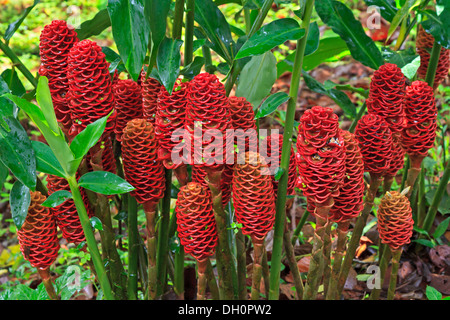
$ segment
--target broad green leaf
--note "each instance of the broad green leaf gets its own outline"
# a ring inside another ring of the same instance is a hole
[[[289,100],[289,98],[290,98],[288,94],[284,92],[278,92],[271,95],[266,99],[264,101],[258,109],[256,116],[255,114],[255,119],[258,119],[266,116],[274,112],[280,105]]]
[[[5,182],[7,179],[9,173],[9,169],[0,161],[0,191],[3,186]]]
[[[59,128],[54,109],[51,95],[50,90],[48,84],[48,80],[46,76],[41,76],[38,80],[36,95],[36,99],[41,109],[48,124],[50,129],[55,133],[59,133]]]
[[[304,55],[305,56],[312,54],[318,49],[320,41],[320,31],[317,23],[316,21],[310,24],[307,39]]]
[[[205,58],[200,56],[196,56],[192,62],[183,68],[180,72],[181,75],[188,79],[192,79],[201,72],[201,68],[202,68],[205,62]]]
[[[395,0],[364,0],[365,3],[369,6],[376,6],[379,10],[382,17],[388,21],[391,22],[398,10],[396,6]]]
[[[14,175],[17,179],[21,181],[24,185],[33,190],[35,189],[36,181],[36,160],[34,152],[31,145],[31,142],[26,132],[18,120],[11,116],[8,116],[3,118],[9,127],[9,131],[4,130],[4,128],[0,126],[0,160]]]
[[[402,7],[400,8],[392,20],[388,31],[388,35],[386,41],[388,41],[389,40],[396,29],[403,21],[403,20],[407,18],[412,10],[417,6],[420,4],[421,0],[406,0]]]
[[[136,0],[132,1],[126,0],[108,0],[107,10],[111,19],[112,33],[120,55],[125,66],[134,81],[137,81],[141,72],[147,50],[150,33],[150,27],[144,13],[144,0]]]
[[[10,194],[10,202],[11,212],[14,223],[16,227],[20,230],[26,218],[31,200],[30,189],[18,180],[13,184]]]
[[[449,214],[450,212],[450,195],[446,192],[444,192],[441,200],[438,206],[438,211],[442,214]],[[425,194],[426,201],[427,199],[428,204],[431,204],[433,199],[436,192],[436,188],[434,188],[430,190]]]
[[[433,237],[436,239],[440,238],[446,232],[449,225],[450,219],[450,217],[448,217],[440,223],[433,234]]]
[[[229,24],[221,11],[211,0],[204,0],[200,1],[195,1],[195,21],[199,24],[206,34],[210,41],[211,49],[225,59],[227,63],[231,65],[233,60],[234,55],[233,48],[235,45],[231,35]]]
[[[330,89],[325,88],[324,85],[319,82],[309,75],[307,72],[303,71],[303,77],[306,85],[313,91],[322,94],[326,95],[338,104],[347,116],[352,117],[356,117],[356,108],[347,95],[343,92],[334,88]]]
[[[107,9],[102,9],[91,19],[83,22],[75,31],[77,32],[78,39],[82,40],[98,35],[102,32],[107,28],[111,26],[111,20],[109,15]]]
[[[93,147],[98,141],[102,135],[106,126],[107,121],[111,113],[110,114],[95,121],[86,126],[86,128],[77,135],[75,136],[70,145],[70,149],[73,153],[76,160],[85,156],[91,147]]]
[[[285,171],[282,167],[278,167],[274,176],[275,181],[279,181],[279,180],[284,173]]]
[[[421,59],[418,55],[415,59],[401,68],[402,73],[409,79],[412,80],[420,66]]]
[[[305,35],[305,30],[300,27],[297,21],[291,18],[285,18],[283,19],[279,19],[269,23],[260,28],[253,36],[248,39],[240,49],[235,58],[238,59],[250,56],[260,55],[289,40],[297,40],[301,38]]]
[[[438,15],[434,12],[427,11],[425,12],[427,19],[424,21],[422,21],[422,26],[427,33],[430,33],[441,46],[447,49],[450,49],[450,4],[448,0],[438,0],[437,3],[442,9]]]
[[[170,96],[172,92],[173,88],[180,71],[181,56],[180,49],[183,42],[182,40],[166,38],[161,42],[159,49],[157,59],[157,67],[159,75],[159,79],[166,89]]]
[[[19,97],[10,93],[7,93],[2,96],[11,100],[12,101],[30,117],[32,121],[36,123],[40,122],[48,127],[47,120],[46,120],[42,111],[39,107],[25,99]]]
[[[0,77],[0,124],[4,129],[8,131],[9,129],[8,125],[6,123],[3,118],[3,117],[8,116],[12,116],[16,117],[17,113],[17,107],[12,101],[2,95],[6,94],[10,94],[11,90],[9,89],[8,85],[2,77]]]
[[[356,20],[351,10],[343,3],[333,0],[315,0],[315,6],[316,10],[322,21],[332,28],[333,31],[339,35],[346,43],[351,53],[352,57],[367,66],[375,70],[379,68],[384,62],[380,51],[373,40],[365,33],[360,21]]]
[[[67,199],[72,199],[72,195],[69,191],[65,190],[59,190],[54,192],[41,204],[41,205],[45,207],[54,208],[64,203]]]
[[[26,90],[23,84],[20,79],[16,70],[13,71],[12,69],[6,69],[6,70],[2,72],[1,77],[7,84],[10,89],[12,94],[19,96],[23,96],[26,92]]]
[[[415,239],[410,242],[413,242],[418,243],[418,244],[429,247],[429,248],[433,248],[437,245],[434,242],[426,239]]]
[[[120,64],[123,68],[123,64],[121,65],[122,60],[119,54],[118,55],[115,51],[108,47],[102,47],[102,51],[105,55],[105,59],[110,63],[109,69],[109,73],[111,74],[115,73],[116,68],[117,70]],[[119,72],[124,70],[118,70]]]
[[[61,166],[54,154],[51,148],[47,145],[39,141],[30,141],[36,157],[36,169],[37,171],[53,175],[64,178],[65,174],[64,175],[64,170]]]
[[[160,45],[164,38],[166,34],[166,23],[168,13],[170,8],[171,2],[170,0],[145,0],[145,15],[151,32],[152,48],[151,56],[152,70],[153,68],[153,64],[156,58]]]
[[[247,63],[241,72],[235,94],[239,97],[245,97],[252,105],[254,110],[259,106],[261,102],[270,92],[277,78],[276,69],[276,59],[272,52],[269,51],[261,55],[255,56]]]
[[[6,41],[10,40],[13,35],[17,30],[30,12],[40,1],[41,0],[34,0],[34,4],[26,8],[22,14],[19,19],[8,25],[8,26],[3,37]]]
[[[426,296],[428,300],[442,300],[442,293],[438,291],[438,290],[433,287],[427,285],[426,290]]]
[[[95,217],[91,217],[90,220],[91,226],[95,229],[102,231],[103,231],[103,226],[101,220],[99,218],[94,216]]]
[[[120,194],[129,192],[135,189],[132,185],[130,185],[127,181],[116,175],[112,173],[104,171],[92,171],[94,172],[89,172],[83,175],[78,181],[79,186],[97,193],[108,195]]]

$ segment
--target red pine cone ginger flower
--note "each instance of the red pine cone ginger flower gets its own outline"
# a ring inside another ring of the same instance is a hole
[[[68,59],[68,69],[67,73],[69,81],[69,96],[68,100],[72,118],[72,126],[69,135],[75,135],[82,131],[87,125],[107,115],[113,110],[115,102],[112,87],[112,81],[109,72],[109,64],[105,59],[105,54],[101,51],[101,47],[91,40],[86,39],[77,43],[71,48]],[[113,132],[116,120],[116,115],[114,112],[108,119],[105,132]]]
[[[140,203],[144,203],[149,202],[156,203],[164,196],[165,186],[165,178],[164,167],[162,163],[157,157],[158,144],[152,124],[145,119],[134,119],[129,121],[123,131],[122,140],[122,154],[124,173],[127,181],[137,189],[129,193]]]
[[[149,76],[146,80],[146,71],[142,70],[140,78],[142,91],[143,107],[143,117],[148,121],[153,124],[155,120],[155,116],[157,111],[158,94],[160,90],[163,86],[155,79]]]
[[[141,92],[141,88],[136,82],[131,79],[119,79],[114,82],[113,86],[113,90],[116,104],[115,107],[117,115],[116,121],[116,125],[114,131],[116,135],[116,140],[121,141],[122,132],[128,121],[134,119],[143,117],[142,96]]]
[[[239,152],[246,153],[244,152],[250,151],[257,152],[258,150],[257,128],[256,127],[255,116],[252,105],[243,97],[238,97],[232,96],[228,98],[228,108],[230,112],[232,125],[234,132],[235,136],[234,143],[238,146]],[[243,151],[244,144],[245,142],[245,148]],[[251,145],[253,149],[249,149]]]
[[[60,20],[53,20],[51,23],[45,26],[40,35],[39,51],[40,53],[41,65],[39,68],[39,75],[48,77],[49,83],[49,87],[51,94],[57,120],[68,130],[71,125],[71,116],[67,101],[68,81],[67,76],[68,58],[69,52],[73,45],[78,42],[77,34],[72,26],[67,25],[66,21]]]
[[[306,110],[300,119],[299,130],[297,141],[297,149],[296,160],[299,171],[299,177],[297,180],[297,186],[301,189],[308,200],[316,205],[330,205],[331,200],[339,195],[339,189],[343,182],[345,170],[345,151],[343,138],[339,128],[338,117],[331,108],[315,106],[310,109]]]
[[[360,148],[354,134],[345,130],[341,130],[345,148],[345,173],[344,182],[340,189],[340,194],[334,200],[334,204],[330,211],[330,220],[337,222],[347,221],[358,216],[362,209],[363,205],[363,199],[365,186],[364,183],[364,163]]]
[[[430,55],[429,51],[433,46],[435,40],[431,34],[428,34],[423,28],[420,24],[416,40],[416,52],[420,55],[421,61],[420,66],[417,72],[418,79],[425,79],[429,63]],[[450,50],[442,47],[441,50],[437,67],[434,82],[433,89],[436,89],[443,80],[447,77],[450,67]]]
[[[401,144],[411,159],[413,167],[420,167],[420,163],[427,154],[429,150],[433,147],[436,135],[437,121],[437,110],[433,90],[425,81],[416,80],[411,85],[406,88],[405,111],[406,124],[401,137]]]
[[[215,218],[213,210],[211,198],[207,188],[195,182],[189,182],[188,184],[180,188],[177,198],[175,211],[177,219],[177,230],[180,241],[184,248],[185,252],[190,254],[198,261],[203,261],[214,254],[218,239],[216,228]]]
[[[234,204],[236,219],[238,223],[242,224],[242,231],[244,235],[249,235],[253,241],[262,242],[267,234],[273,227],[275,216],[275,196],[271,177],[268,169],[263,160],[258,153],[246,153],[245,164],[236,163],[234,167],[232,189],[233,204]]]
[[[78,244],[86,240],[82,226],[73,199],[68,199],[62,204],[56,207],[50,209],[50,210],[55,218],[57,226],[59,227],[62,232],[63,237],[70,243]],[[71,191],[67,181],[63,178],[49,174],[46,179],[49,195],[57,191],[64,190]],[[92,217],[94,214],[91,208],[85,191],[81,189],[81,194],[89,217]]]
[[[404,195],[396,191],[386,193],[381,200],[378,210],[377,216],[378,218],[378,231],[383,244],[387,244],[392,249],[398,249],[404,245],[409,243],[412,235],[414,222],[412,216],[412,212],[408,198]]]
[[[396,176],[398,171],[403,168],[405,159],[405,152],[403,148],[402,148],[399,140],[395,139],[393,139],[392,146],[392,158],[389,167],[386,172],[385,176],[389,176],[394,177]]]
[[[272,163],[269,161],[277,161],[277,168],[280,166],[282,150],[283,138],[283,134],[273,133],[267,137],[267,159],[265,160],[267,164]],[[294,149],[291,144],[291,150],[289,163],[287,191],[286,195],[295,195],[295,187],[297,180],[297,168]],[[277,172],[272,172],[273,189],[276,197],[278,188],[278,180],[275,180],[275,173]],[[273,149],[273,148],[279,149],[277,153]],[[276,160],[272,158],[277,158]]]
[[[178,154],[183,150],[178,148],[178,142],[172,141],[172,135],[176,130],[184,128],[186,110],[188,82],[183,82],[179,79],[175,84],[171,96],[162,85],[158,94],[156,114],[154,125],[156,137],[159,143],[158,157],[164,164],[166,168],[173,169],[179,165],[172,162],[172,154]]]
[[[355,135],[360,147],[363,158],[365,170],[366,171],[374,175],[384,176],[389,168],[393,157],[392,148],[392,134],[386,122],[378,115],[369,113],[365,115],[359,120],[355,130]]]
[[[377,114],[385,120],[393,134],[402,131],[404,119],[403,105],[405,94],[406,79],[401,70],[395,64],[387,63],[379,68],[372,76],[370,85],[369,96],[366,102],[369,113]]]
[[[17,233],[21,251],[25,259],[29,261],[33,267],[41,269],[47,269],[56,259],[60,246],[57,236],[57,228],[55,220],[49,209],[41,205],[47,198],[37,191],[35,192],[31,192],[31,201],[26,218],[21,228]]]
[[[207,73],[201,73],[192,79],[188,89],[185,128],[189,134],[191,149],[191,156],[190,163],[209,165],[213,165],[218,163],[222,164],[226,162],[226,153],[227,147],[226,130],[232,128],[230,113],[229,114],[226,92],[224,86],[215,75]],[[229,146],[229,150],[232,150],[232,146]],[[218,137],[221,133],[222,138]]]
[[[222,195],[222,204],[224,208],[227,205],[231,198],[231,191],[233,172],[233,165],[224,164],[220,184]],[[208,184],[205,179],[207,175],[207,172],[204,166],[200,165],[192,165],[192,181],[200,184],[206,188],[209,193],[209,188]],[[218,165],[218,167],[222,165]]]

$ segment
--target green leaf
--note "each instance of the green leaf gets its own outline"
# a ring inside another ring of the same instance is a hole
[[[23,96],[26,92],[26,90],[18,75],[17,71],[12,69],[6,69],[6,70],[2,72],[1,77],[7,84],[13,94],[19,96]]]
[[[167,16],[170,8],[171,2],[170,0],[145,0],[145,15],[147,19],[150,29],[152,42],[153,42],[151,55],[152,59],[152,64],[157,55],[159,47],[165,36],[166,32]]]
[[[305,56],[312,54],[318,49],[320,41],[320,31],[317,22],[310,23],[307,39],[304,55]]]
[[[201,68],[202,68],[205,62],[205,58],[200,56],[196,56],[192,62],[183,68],[180,72],[181,75],[188,79],[192,79],[201,72]]]
[[[26,218],[31,200],[30,189],[18,180],[13,184],[10,194],[10,202],[11,212],[14,223],[18,230],[20,230]]]
[[[433,248],[437,245],[434,242],[426,239],[415,239],[410,242],[415,242],[420,244],[421,245],[426,246],[432,248]]]
[[[438,16],[434,11],[426,11],[425,14],[427,18],[425,21],[422,21],[422,26],[427,33],[431,34],[440,45],[446,49],[450,49],[450,4],[447,0],[441,1],[436,1],[443,9]]]
[[[0,160],[0,191],[6,181],[8,177],[9,171],[9,170]]]
[[[31,141],[32,147],[35,153],[36,161],[36,169],[37,171],[53,175],[64,178],[65,177],[64,170],[61,166],[54,154],[51,148],[47,145],[39,141]]]
[[[136,0],[132,1],[126,0],[108,0],[107,10],[111,19],[112,33],[120,55],[125,66],[134,81],[137,81],[141,72],[147,50],[150,33],[150,27],[144,13],[144,0]]]
[[[276,71],[276,59],[272,52],[269,51],[261,55],[255,56],[247,63],[241,72],[236,90],[236,96],[240,97],[244,97],[252,104],[254,109],[258,107],[263,99],[269,94],[277,78]]]
[[[409,79],[412,80],[415,75],[417,71],[420,66],[421,59],[418,55],[415,59],[401,68],[402,73]]]
[[[130,185],[127,181],[116,175],[112,173],[104,171],[92,171],[94,172],[89,172],[83,175],[78,181],[79,186],[97,193],[108,195],[120,194],[129,192],[135,189],[132,185]]]
[[[76,160],[84,157],[88,153],[89,149],[95,145],[98,141],[102,135],[106,126],[107,121],[112,112],[110,114],[101,118],[86,126],[86,128],[77,135],[75,137],[70,144],[70,148]]]
[[[368,6],[376,6],[379,10],[382,17],[388,21],[391,22],[398,10],[396,6],[395,0],[364,0],[364,1],[367,5]]]
[[[375,70],[379,68],[384,62],[380,51],[373,40],[368,36],[366,34],[359,20],[356,20],[351,10],[343,3],[333,0],[315,0],[315,6],[316,10],[322,21],[332,28],[333,31],[339,35],[346,43],[351,53],[352,57],[367,66]]]
[[[83,22],[75,31],[77,32],[78,39],[81,40],[89,38],[98,35],[102,32],[107,28],[111,26],[111,20],[107,9],[102,9],[91,19]]]
[[[51,95],[50,90],[48,84],[48,79],[44,76],[39,76],[36,94],[36,99],[51,130],[55,133],[59,133],[59,128],[54,109]]]
[[[35,0],[33,4],[25,9],[19,19],[8,25],[8,26],[3,37],[6,41],[10,40],[11,38],[20,26],[24,20],[31,11],[40,1],[41,0]]]
[[[278,167],[275,173],[274,177],[275,181],[279,181],[279,180],[284,173],[285,171],[282,167]]]
[[[306,85],[313,91],[322,94],[326,95],[336,102],[339,106],[344,112],[344,113],[350,117],[356,117],[356,108],[347,95],[343,92],[334,88],[330,89],[325,88],[325,86],[310,76],[307,72],[303,71],[302,73]]]
[[[108,47],[102,47],[102,51],[105,55],[105,57],[106,61],[110,62],[109,71],[110,75],[111,73],[112,75],[119,66],[121,64],[122,60],[119,54],[118,55],[115,51]],[[117,70],[120,71],[122,70]]]
[[[99,218],[94,216],[95,217],[91,217],[90,220],[91,226],[95,229],[102,231],[103,231],[103,227],[102,223]]]
[[[72,195],[69,191],[65,190],[59,190],[54,192],[41,204],[41,205],[45,207],[54,208],[64,203],[67,199],[72,199]]]
[[[18,120],[11,116],[3,118],[9,127],[9,131],[4,130],[4,128],[0,126],[0,160],[15,176],[19,180],[27,187],[33,190],[35,189],[36,181],[36,160],[34,152],[31,145],[31,142],[26,132]]]
[[[433,237],[436,239],[440,238],[446,232],[449,225],[450,219],[450,217],[448,217],[439,224],[436,229],[434,233],[433,232]]]
[[[291,18],[285,18],[283,19],[279,19],[269,23],[260,28],[253,36],[248,39],[240,49],[235,58],[238,59],[250,56],[260,55],[289,40],[297,40],[301,38],[305,35],[305,30],[300,27],[297,21]]]
[[[438,211],[442,214],[449,214],[450,212],[450,195],[446,192],[444,192],[441,200],[438,206]],[[425,197],[429,205],[431,204],[433,199],[436,192],[436,188],[429,190],[425,195]]]
[[[438,291],[438,290],[433,287],[427,285],[426,290],[426,296],[428,300],[442,300],[442,293]]]
[[[421,0],[406,0],[402,7],[398,10],[391,23],[389,28],[387,37],[386,41],[388,41],[391,37],[395,31],[397,27],[401,24],[404,19],[408,17],[412,9],[420,4]]]
[[[230,28],[228,23],[222,12],[219,9],[211,0],[204,0],[200,1],[195,1],[195,21],[203,28],[210,41],[212,51],[213,50],[223,58],[225,59],[228,64],[232,64],[234,54],[233,49],[235,44],[232,38]]]
[[[159,49],[157,59],[157,67],[159,75],[159,79],[166,89],[169,94],[171,94],[175,83],[178,77],[180,70],[181,57],[180,50],[183,41],[178,39],[165,38],[161,43]]]
[[[255,116],[255,120],[266,116],[274,112],[280,105],[289,100],[289,98],[290,98],[288,94],[284,92],[278,92],[271,95],[262,103]]]

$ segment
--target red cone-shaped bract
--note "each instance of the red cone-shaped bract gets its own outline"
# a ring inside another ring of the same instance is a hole
[[[215,218],[212,206],[212,201],[207,188],[195,182],[189,182],[188,184],[180,188],[177,198],[175,211],[177,219],[177,230],[180,241],[184,248],[185,252],[190,254],[199,261],[203,261],[215,253],[215,249],[218,239],[216,228]]]
[[[297,149],[296,160],[299,171],[299,178],[296,185],[302,190],[304,195],[317,206],[330,205],[330,201],[339,195],[339,189],[343,182],[345,167],[345,155],[344,142],[339,129],[338,118],[333,112],[331,108],[317,106],[305,111],[300,120],[297,142]]]
[[[17,233],[21,251],[25,259],[29,261],[34,268],[47,269],[56,259],[60,245],[57,236],[57,227],[54,218],[49,209],[40,205],[47,199],[40,192],[36,191],[37,192],[31,192],[31,201],[26,218],[21,228]]]
[[[67,25],[66,21],[58,20],[53,20],[50,24],[46,25],[40,35],[40,40],[39,49],[41,61],[41,65],[39,68],[39,75],[48,77],[49,83],[49,87],[51,94],[57,120],[68,130],[71,126],[71,116],[67,101],[68,81],[67,76],[68,58],[69,52],[73,45],[78,42],[77,34],[73,27]]]
[[[141,88],[136,82],[131,79],[119,79],[115,81],[113,86],[113,90],[116,103],[115,109],[117,114],[115,130],[116,138],[119,141],[121,141],[122,132],[128,121],[134,119],[143,117],[142,96],[141,92]]]
[[[233,165],[229,165],[225,164],[223,167],[220,184],[222,195],[222,205],[225,207],[228,203],[231,197],[231,191],[233,171]],[[209,188],[208,184],[205,179],[207,175],[207,171],[203,165],[192,165],[192,181],[200,184],[206,188],[209,193]],[[217,167],[221,167],[221,165],[217,165]],[[216,166],[212,166],[213,168]]]
[[[405,151],[404,150],[401,146],[399,141],[397,139],[393,139],[392,146],[392,158],[390,163],[389,168],[386,172],[386,176],[392,176],[392,177],[396,176],[398,171],[403,168],[405,159],[404,160],[405,155]]]
[[[379,116],[375,114],[366,114],[359,120],[355,130],[355,135],[358,141],[363,157],[365,167],[365,171],[378,175],[384,176],[389,168],[393,157],[392,148],[392,134],[385,121]]]
[[[183,146],[180,147],[178,142],[172,140],[173,135],[184,129],[186,111],[187,95],[187,91],[188,83],[179,81],[178,79],[170,96],[167,90],[162,86],[158,94],[158,100],[155,121],[155,133],[160,147],[158,151],[158,157],[164,164],[167,169],[172,169],[180,165],[178,163],[174,164],[172,157],[177,155],[181,158],[180,152],[182,152]],[[181,132],[180,137],[183,135]]]
[[[116,174],[116,161],[114,155],[113,145],[111,135],[108,133],[104,133],[96,145],[90,149],[89,153],[86,155],[86,159],[89,171],[96,170],[106,171],[111,173]],[[93,168],[92,161],[101,167]],[[98,161],[98,159],[92,159],[97,157],[101,157],[101,161]]]
[[[377,228],[383,244],[387,244],[392,249],[398,249],[404,245],[409,243],[412,235],[414,222],[412,216],[412,212],[408,198],[404,195],[395,191],[386,194],[382,199],[377,212],[378,222]]]
[[[405,94],[406,79],[401,70],[395,64],[387,63],[383,65],[373,74],[370,85],[369,96],[366,102],[369,113],[377,114],[385,120],[389,127],[392,133],[401,132],[404,122],[403,105]]]
[[[69,95],[68,100],[72,118],[72,126],[70,132],[71,135],[75,135],[82,131],[87,125],[107,115],[113,111],[114,105],[114,98],[111,77],[109,73],[109,64],[105,59],[105,54],[101,51],[101,47],[94,42],[86,39],[73,46],[69,54],[68,63]],[[113,113],[108,119],[105,132],[113,132],[117,115]]]
[[[237,146],[239,153],[244,153],[248,151],[257,152],[258,150],[258,138],[254,112],[251,104],[243,97],[238,97],[232,96],[228,98],[228,108],[230,112],[232,125],[235,137],[234,142]]]
[[[345,148],[345,172],[344,183],[340,188],[339,195],[334,200],[334,204],[330,211],[330,220],[337,222],[347,221],[358,216],[361,211],[363,206],[364,187],[364,164],[360,148],[354,134],[351,133],[345,130],[341,130]]]
[[[275,216],[275,195],[273,191],[273,187],[272,180],[267,167],[262,161],[258,153],[246,153],[245,164],[236,163],[234,167],[232,190],[233,203],[237,222],[242,224],[242,231],[244,235],[249,235],[253,241],[263,241],[266,235],[273,227]]]
[[[280,166],[282,150],[283,138],[283,134],[273,133],[267,137],[267,154],[268,158],[265,160],[267,164],[271,163],[273,165],[272,161],[276,161],[278,167]],[[295,153],[293,148],[291,145],[291,150],[289,164],[288,176],[287,195],[295,195],[295,187],[297,180],[297,169],[295,157]],[[272,177],[273,185],[275,196],[277,195],[278,185],[278,180],[275,179],[276,172],[272,172]]]
[[[77,244],[86,240],[73,198],[65,201],[65,202],[58,206],[50,209],[56,220],[56,222],[61,231],[63,236],[68,242]],[[71,191],[67,181],[63,178],[52,175],[47,175],[47,186],[49,194],[50,195],[57,191],[64,190]],[[91,209],[87,195],[83,189],[81,189],[81,194],[89,217],[93,217],[93,212]]]
[[[191,159],[186,160],[191,163],[209,165],[222,164],[226,162],[226,151],[227,147],[226,130],[232,128],[231,119],[227,103],[227,98],[224,86],[215,75],[207,73],[199,73],[190,83],[188,90],[185,127],[189,135],[191,147]],[[228,150],[232,150],[232,145],[230,145]]]
[[[140,77],[141,83],[143,103],[143,117],[148,121],[153,124],[155,120],[155,117],[157,110],[158,94],[161,88],[163,87],[156,79],[149,77],[146,80],[146,72],[143,70]]]
[[[429,64],[430,57],[430,53],[434,43],[434,37],[426,32],[420,24],[416,40],[416,50],[420,57],[420,66],[417,72],[418,78],[424,80],[426,76]],[[441,50],[437,67],[434,82],[433,89],[436,89],[439,85],[448,75],[450,67],[450,50],[442,47]]]
[[[422,158],[426,156],[429,150],[433,147],[436,135],[437,119],[437,110],[433,90],[427,83],[419,80],[417,80],[407,87],[406,91],[405,108],[406,124],[401,137],[401,144],[407,153],[412,157]]]
[[[164,167],[162,163],[157,157],[158,144],[155,135],[153,125],[145,119],[135,119],[130,121],[124,129],[122,137],[122,152],[123,166],[126,180],[136,189],[129,193],[134,196],[139,203],[151,202],[156,203],[164,196],[165,186],[165,178]]]

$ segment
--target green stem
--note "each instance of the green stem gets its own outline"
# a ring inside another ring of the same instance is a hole
[[[203,45],[202,48],[203,57],[205,58],[205,71],[211,74],[214,73],[215,69],[214,64],[213,66],[211,52],[209,47],[205,45]]]
[[[386,244],[382,244],[380,248],[382,253],[379,261],[380,287],[376,288],[373,289],[369,297],[369,300],[378,300],[381,292],[382,287],[384,282],[386,270],[390,259],[390,251],[387,245]]]
[[[138,259],[139,247],[140,245],[138,239],[139,235],[138,235],[137,212],[137,202],[135,198],[128,194],[128,261],[128,296],[130,300],[137,300],[137,287]]]
[[[345,252],[347,240],[347,236],[349,224],[349,220],[338,222],[337,234],[338,232],[337,244],[333,263],[332,268],[331,275],[326,296],[326,300],[332,300],[337,299],[337,286],[339,274],[341,269],[342,261]]]
[[[0,51],[1,49],[10,60],[11,60],[15,67],[17,67],[29,82],[36,88],[37,86],[37,81],[36,79],[21,61],[13,51],[10,47],[1,40],[0,41]]]
[[[148,271],[148,299],[155,300],[157,296],[157,263],[156,259],[157,255],[157,246],[156,223],[156,218],[157,214],[156,211],[157,203],[150,202],[148,203],[144,203],[144,212],[146,217],[147,227],[147,237]]]
[[[275,221],[274,230],[274,238],[271,265],[269,299],[274,300],[278,300],[279,294],[279,282],[281,266],[281,260],[283,241],[284,227],[286,216],[286,197],[288,177],[288,172],[291,148],[291,144],[294,127],[294,120],[302,68],[305,49],[308,35],[310,20],[314,4],[314,0],[309,0],[306,2],[305,15],[301,25],[305,30],[305,36],[297,41],[297,47],[295,57],[290,89],[289,94],[290,98],[287,106],[286,117],[283,139],[280,167],[284,172],[279,181],[277,195]],[[256,25],[259,19],[253,24]],[[272,1],[266,1],[265,4],[267,3]]]
[[[187,11],[186,15],[185,32],[185,46],[184,65],[187,65],[193,61],[193,46],[194,24],[195,2],[195,0],[186,0],[186,7]]]
[[[403,169],[404,170],[403,172],[401,184],[400,190],[403,190],[405,188],[406,180],[408,175],[408,171],[410,168],[410,159],[408,154],[407,156],[407,160],[406,158],[405,163]]]
[[[283,236],[283,240],[284,248],[288,262],[294,282],[294,285],[296,289],[296,295],[298,300],[302,299],[304,289],[303,284],[298,267],[298,266],[293,247],[287,226],[287,223],[285,223],[285,231]]]
[[[237,255],[236,253],[237,265],[238,289],[238,300],[247,300],[246,275],[247,271],[246,270],[246,258],[245,237],[243,234],[241,229],[239,229],[236,235],[236,247]]]
[[[38,272],[41,278],[45,288],[48,295],[51,300],[60,300],[54,288],[52,278],[48,267],[44,269],[38,268]]]
[[[296,245],[295,244],[302,229],[306,221],[309,216],[309,212],[306,210],[305,210],[298,224],[293,232],[291,239],[292,245]]]
[[[207,279],[210,292],[213,300],[220,300],[220,297],[219,290],[214,272],[210,259],[208,259],[207,262]]]
[[[348,130],[349,132],[353,133],[359,120],[361,119],[366,110],[367,106],[365,101],[362,106],[360,108],[355,118],[352,122],[351,125]]]
[[[176,0],[176,4],[175,5],[173,25],[172,36],[173,39],[181,39],[182,35],[183,20],[184,12],[184,8],[185,0]]]
[[[395,250],[391,249],[392,257],[392,266],[390,278],[389,287],[387,296],[387,300],[393,300],[394,298],[397,282],[397,278],[399,266],[399,261],[402,253],[402,249],[401,248]]]
[[[253,240],[254,251],[253,264],[252,284],[251,295],[251,300],[259,300],[260,296],[260,289],[262,274],[262,258],[264,250],[264,241],[259,241]]]
[[[206,294],[207,277],[206,273],[207,267],[207,261],[206,259],[201,261],[197,261],[198,284],[197,287],[197,300],[206,300],[205,294]]]
[[[107,276],[106,271],[103,264],[102,258],[98,249],[97,242],[90,223],[78,185],[76,178],[74,177],[68,177],[67,179],[78,214],[86,239],[90,255],[94,265],[98,279],[104,295],[107,300],[115,300],[114,296],[111,289],[111,285]]]
[[[434,41],[434,42],[430,56],[427,72],[425,80],[428,84],[429,86],[433,88],[437,68],[439,61],[441,49],[442,48],[440,44],[436,41]]]
[[[425,211],[425,175],[423,167],[422,166],[421,174],[420,172],[418,183],[418,193],[417,214],[417,224],[420,228],[422,227],[426,212]]]

